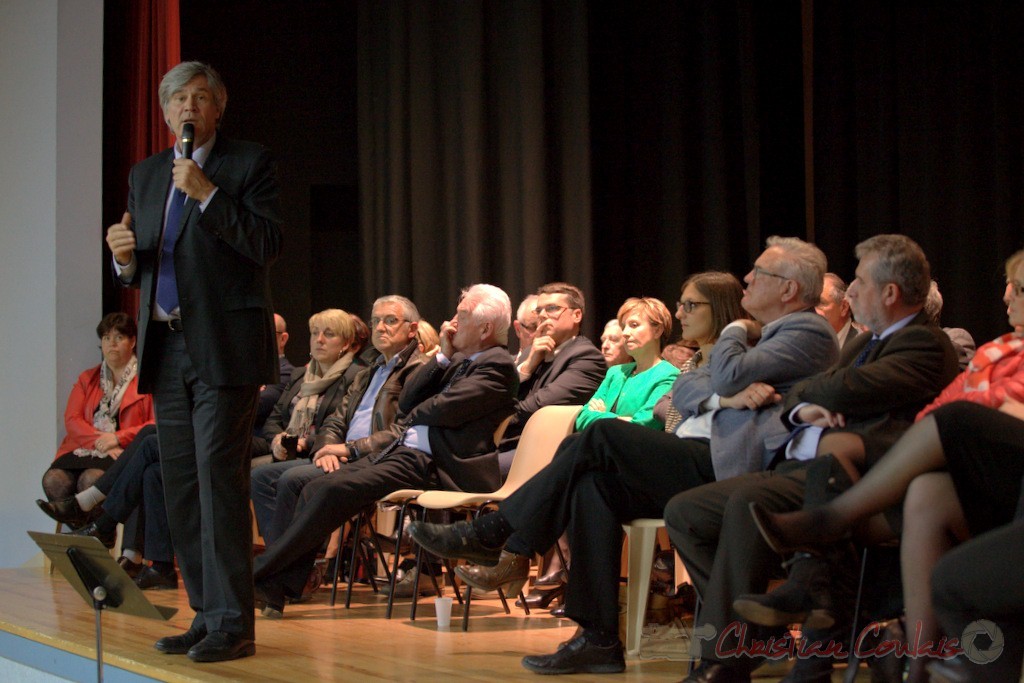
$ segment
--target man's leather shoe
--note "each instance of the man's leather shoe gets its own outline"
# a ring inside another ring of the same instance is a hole
[[[206,628],[194,625],[189,630],[179,635],[165,637],[158,640],[154,645],[155,649],[166,654],[185,654],[194,646],[204,639],[207,634]]]
[[[125,572],[128,576],[134,580],[145,567],[142,563],[137,563],[123,555],[117,559],[117,563]]]
[[[625,670],[625,663],[622,644],[618,641],[613,645],[603,647],[592,644],[582,635],[571,640],[552,654],[527,656],[522,659],[522,665],[529,670],[541,674],[611,673],[619,673]]]
[[[455,572],[464,582],[476,589],[487,591],[492,591],[503,587],[505,594],[514,595],[518,594],[529,577],[531,558],[502,550],[497,565],[490,567],[485,567],[477,565],[463,565],[456,567]]]
[[[74,528],[83,526],[88,522],[89,514],[81,508],[74,495],[60,500],[50,501],[37,499],[36,503],[43,512],[56,521]]]
[[[415,521],[408,526],[410,537],[430,552],[441,557],[451,559],[463,559],[482,565],[492,567],[498,564],[502,548],[490,548],[482,544],[470,522],[462,521],[447,525]]]
[[[434,584],[428,571],[424,571],[420,573],[414,568],[405,572],[401,580],[395,583],[394,598],[412,598],[414,590],[418,589],[419,595],[424,596],[435,594]],[[438,571],[436,578],[438,582],[438,588],[443,595],[444,578],[442,574]],[[390,590],[390,586],[386,589]]]
[[[751,679],[750,672],[746,667],[736,666],[730,666],[717,661],[705,660],[680,683],[749,683]]]
[[[169,572],[162,571],[152,566],[147,566],[137,575],[134,581],[138,588],[142,590],[155,589],[165,590],[165,589],[178,589],[178,581],[177,572],[171,567]]]
[[[116,542],[116,528],[112,532],[105,532],[100,529],[95,522],[66,533],[70,535],[81,536],[91,536],[100,540],[107,549],[112,549]]]
[[[285,602],[287,597],[283,588],[268,581],[255,581],[254,588],[256,607],[260,609],[263,616],[270,619],[279,619],[283,617],[283,613],[285,606]]]
[[[188,650],[187,655],[193,662],[213,662],[226,661],[254,655],[255,651],[255,645],[253,640],[243,638],[239,635],[221,631],[213,631],[203,639]]]

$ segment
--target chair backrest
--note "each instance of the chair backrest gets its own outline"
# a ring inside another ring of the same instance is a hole
[[[513,417],[511,413],[497,427],[493,435],[493,439],[495,446],[499,446],[503,438],[505,432]]]
[[[583,406],[577,405],[569,406],[546,406],[541,408],[530,417],[521,434],[513,461],[504,485],[500,489],[501,493],[509,494],[531,478],[551,461],[559,445],[565,437],[573,432],[576,417]]]

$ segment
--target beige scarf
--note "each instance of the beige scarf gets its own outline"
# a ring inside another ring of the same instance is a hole
[[[307,364],[304,378],[286,430],[287,435],[303,437],[308,436],[310,428],[313,424],[322,394],[348,369],[354,359],[354,354],[351,350],[344,354],[325,371],[318,361],[312,360]]]

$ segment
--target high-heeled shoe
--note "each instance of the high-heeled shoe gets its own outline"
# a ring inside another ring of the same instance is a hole
[[[565,588],[564,584],[558,584],[555,588],[547,590],[539,590],[535,588],[526,596],[526,604],[531,609],[545,609],[557,598],[563,596],[565,592]],[[515,605],[520,608],[524,607],[522,599],[517,599]]]
[[[549,572],[535,580],[533,584],[534,588],[543,587],[554,587],[567,583],[567,570],[560,568]]]
[[[751,502],[749,508],[754,521],[766,543],[779,554],[786,555],[796,552],[804,552],[812,554],[820,554],[822,545],[838,542],[850,536],[850,528],[842,524],[841,520],[824,506],[787,513],[771,513],[756,502]]]
[[[90,512],[83,511],[74,495],[64,498],[52,501],[37,499],[36,504],[42,511],[54,520],[75,529],[86,525],[90,520]]]

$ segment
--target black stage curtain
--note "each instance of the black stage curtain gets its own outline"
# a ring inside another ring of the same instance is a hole
[[[1016,2],[818,2],[814,4],[814,170],[816,240],[829,256],[834,269],[848,280],[855,270],[854,244],[880,232],[903,232],[919,242],[927,254],[945,300],[943,325],[968,328],[979,344],[1007,331],[1003,291],[1003,261],[1022,244],[1022,113],[1021,75],[1024,71],[1024,50],[1020,36],[1024,23],[1024,8]]]

